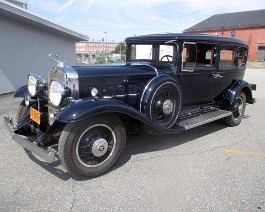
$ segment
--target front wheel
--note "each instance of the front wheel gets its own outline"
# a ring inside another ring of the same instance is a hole
[[[246,105],[246,96],[244,92],[240,92],[236,97],[233,105],[232,114],[231,116],[225,118],[225,122],[228,126],[232,126],[230,127],[236,126],[240,124],[244,114]]]
[[[62,163],[71,174],[79,178],[84,179],[88,177],[95,177],[106,173],[115,163],[121,154],[126,142],[126,133],[122,123],[116,116],[112,115],[108,116],[102,116],[84,120],[77,123],[70,123],[66,125],[60,137],[58,147],[59,157]]]

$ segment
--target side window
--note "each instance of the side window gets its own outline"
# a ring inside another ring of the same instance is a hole
[[[162,61],[173,61],[174,57],[174,47],[171,45],[160,45],[159,50],[159,60]]]
[[[185,71],[194,71],[196,63],[197,57],[197,48],[195,43],[185,43],[183,44],[182,61],[182,70]]]
[[[239,47],[238,58],[238,66],[241,67],[245,67],[247,62],[247,56],[248,52],[246,48],[242,47],[240,49]]]
[[[220,56],[220,68],[222,67],[235,66],[235,56],[236,50],[235,52],[236,48],[233,46],[223,46],[221,47]]]
[[[183,47],[182,58],[183,65],[182,66],[182,70],[185,71],[193,71],[197,67],[212,67],[214,64],[214,56],[215,46],[214,44],[200,43],[184,43]]]
[[[210,67],[214,65],[214,55],[215,45],[211,44],[202,43],[198,43],[197,46],[197,59],[196,66],[205,67]]]

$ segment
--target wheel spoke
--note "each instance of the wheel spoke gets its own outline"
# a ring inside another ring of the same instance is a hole
[[[96,166],[102,163],[107,160],[107,159],[111,154],[111,153],[114,149],[115,142],[112,131],[106,127],[102,126],[98,126],[100,127],[95,127],[87,131],[79,140],[77,146],[77,154],[78,158],[83,165],[88,166]]]

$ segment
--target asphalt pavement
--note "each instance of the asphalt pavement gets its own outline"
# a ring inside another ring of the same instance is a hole
[[[258,102],[254,105],[247,105],[245,116],[240,125],[236,127],[227,127],[219,121],[195,128],[180,134],[158,136],[142,135],[128,138],[126,148],[117,165],[108,173],[100,177],[84,181],[78,181],[72,178],[64,169],[58,160],[50,165],[28,153],[11,139],[3,123],[3,117],[7,115],[15,117],[17,107],[20,101],[9,94],[0,96],[0,211],[102,211],[209,211],[265,211],[265,97],[265,69],[247,69],[245,79],[258,85],[254,95]]]

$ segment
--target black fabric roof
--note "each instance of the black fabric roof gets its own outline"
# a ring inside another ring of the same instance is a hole
[[[154,42],[159,41],[157,42],[164,41],[162,42],[169,41],[174,41],[178,40],[191,41],[191,42],[196,41],[205,41],[209,42],[210,41],[217,42],[222,41],[220,42],[237,43],[243,45],[248,45],[243,41],[235,38],[219,36],[214,35],[198,34],[178,33],[166,33],[164,34],[152,34],[136,36],[126,38],[125,41],[127,43],[139,43]]]
[[[261,9],[263,10],[246,11],[242,12],[230,13],[214,15],[207,19],[183,31],[186,33],[187,32],[193,32],[210,31],[224,29],[233,29],[244,28],[261,27],[265,27],[265,9]]]

